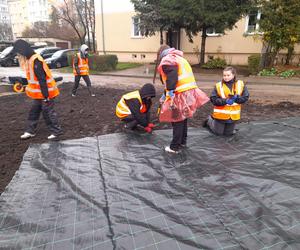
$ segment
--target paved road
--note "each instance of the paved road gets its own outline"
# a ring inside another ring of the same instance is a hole
[[[252,101],[253,100],[264,103],[277,103],[283,101],[288,101],[300,104],[300,80],[296,79],[291,79],[287,80],[283,79],[278,79],[254,77],[248,77],[244,79],[248,84],[248,88],[250,92]],[[136,72],[134,70],[130,70],[114,73],[108,73],[101,75],[90,75],[93,86],[102,86],[116,88],[126,88],[131,89],[138,88],[145,83],[152,81],[152,76],[144,74],[141,70]],[[196,75],[198,86],[203,90],[209,94],[213,88],[216,81],[219,80],[219,76],[213,75]],[[0,67],[0,78],[3,76],[14,76],[23,75],[19,67]],[[64,82],[73,82],[73,75],[69,73],[59,73],[57,70],[53,70],[53,76],[61,76],[64,78]],[[158,89],[158,93],[162,91],[162,86],[157,79],[156,85]]]

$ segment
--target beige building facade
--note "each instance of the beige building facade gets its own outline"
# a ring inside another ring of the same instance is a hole
[[[136,14],[130,0],[103,0],[95,2],[96,16],[96,29],[97,51],[101,54],[116,54],[121,62],[139,62],[146,63],[153,62],[156,58],[156,52],[160,45],[160,38],[158,32],[155,36],[149,37],[144,37],[138,29],[139,20],[135,17]],[[216,34],[212,29],[208,34],[206,41],[206,59],[219,57],[225,59],[227,64],[238,65],[246,65],[250,55],[256,54],[260,54],[262,49],[262,42],[257,35],[258,25],[256,21],[260,16],[260,12],[253,12],[236,23],[236,27],[232,30],[226,30],[224,34]],[[193,64],[199,63],[199,51],[201,44],[201,33],[193,38],[193,43],[189,42],[184,30],[180,30],[180,48],[184,53],[186,58]],[[298,45],[296,52],[295,61],[299,57],[300,49]],[[166,43],[167,35],[165,32],[164,37],[164,43]]]
[[[51,5],[50,0],[8,0],[9,11],[11,20],[12,28],[14,39],[22,36],[22,32],[28,27],[30,27],[36,22],[40,21],[44,21],[44,22],[48,21],[51,13]]]

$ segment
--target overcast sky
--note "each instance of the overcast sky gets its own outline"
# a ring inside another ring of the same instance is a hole
[[[125,12],[132,11],[134,10],[133,6],[130,1],[131,0],[102,0],[103,2],[103,10],[105,13],[110,12]],[[100,14],[101,12],[101,0],[96,0],[95,3],[95,10],[96,14]]]

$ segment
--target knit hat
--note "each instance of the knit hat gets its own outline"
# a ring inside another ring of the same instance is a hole
[[[22,55],[26,57],[28,59],[34,54],[35,54],[34,50],[31,48],[30,44],[25,41],[26,40],[19,39],[14,43],[13,48],[13,53],[17,53]]]
[[[154,84],[149,83],[145,83],[147,84],[143,85],[139,92],[140,92],[141,97],[142,99],[147,97],[151,97],[152,98],[156,96],[156,91],[153,85]]]

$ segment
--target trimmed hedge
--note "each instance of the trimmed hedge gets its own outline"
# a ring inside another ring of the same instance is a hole
[[[105,71],[116,70],[116,67],[118,63],[118,59],[116,55],[90,55],[89,58],[89,64],[90,70],[101,71]],[[76,54],[68,56],[68,61],[70,66],[72,66],[73,61],[73,57],[77,55]]]
[[[89,65],[91,70],[102,71],[104,71],[115,70],[118,63],[118,59],[116,55],[93,55],[89,56]]]
[[[202,65],[202,68],[209,69],[214,69],[219,68],[224,69],[226,66],[227,65],[225,60],[220,58],[215,58],[213,59],[209,59],[208,62]]]
[[[252,75],[256,75],[259,71],[260,64],[260,60],[261,56],[258,54],[256,55],[252,55],[248,57],[248,68],[250,72]]]

